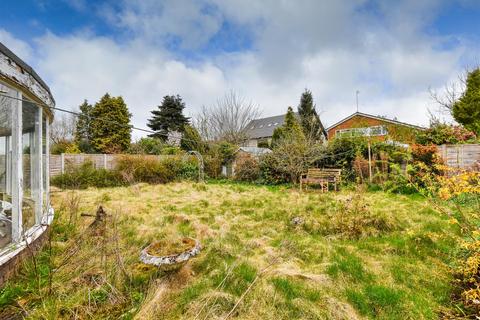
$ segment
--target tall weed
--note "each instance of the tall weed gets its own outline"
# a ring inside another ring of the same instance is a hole
[[[336,206],[330,207],[324,214],[313,217],[308,217],[303,225],[303,229],[310,233],[315,233],[336,238],[353,239],[357,239],[381,235],[392,231],[399,228],[398,224],[393,217],[382,213],[373,211],[368,203],[362,194],[357,192],[353,195],[345,199],[338,202]]]

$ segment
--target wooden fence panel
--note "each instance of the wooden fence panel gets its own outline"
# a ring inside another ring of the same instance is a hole
[[[69,167],[75,166],[79,166],[88,161],[92,162],[95,168],[99,169],[104,168],[108,170],[113,170],[116,165],[118,160],[122,157],[127,155],[122,154],[63,154],[59,155],[50,155],[50,176],[54,176],[62,173]],[[171,156],[165,155],[128,155],[129,156],[155,159],[159,160],[163,158],[167,158]]]
[[[439,146],[439,153],[446,165],[453,168],[473,170],[480,170],[480,144],[464,144],[462,145],[443,145]]]

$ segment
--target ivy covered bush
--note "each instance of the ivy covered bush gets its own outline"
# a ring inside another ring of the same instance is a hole
[[[272,185],[282,184],[288,182],[288,177],[285,172],[278,170],[278,160],[275,154],[271,153],[265,155],[261,157],[259,164],[260,174],[260,179],[261,183]]]
[[[418,131],[416,138],[416,143],[423,145],[431,145],[454,144],[460,144],[473,143],[478,142],[478,138],[474,132],[468,130],[462,126],[458,125],[452,125],[441,123],[435,123],[429,128],[423,131]]]
[[[253,182],[258,180],[260,176],[260,167],[257,159],[252,156],[248,155],[244,155],[237,158],[236,163],[235,170],[235,174],[234,179],[240,181]]]

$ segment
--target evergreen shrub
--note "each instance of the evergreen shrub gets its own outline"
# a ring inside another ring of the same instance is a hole
[[[87,162],[79,166],[68,168],[67,172],[51,178],[52,185],[63,188],[82,189],[90,187],[110,187],[126,185],[142,182],[155,184],[171,182],[178,179],[190,179],[194,180],[198,178],[199,170],[196,160],[184,160],[180,156],[160,158],[160,159],[152,157],[135,155],[125,155],[118,160],[114,170],[99,169],[95,168],[92,162]]]
[[[257,181],[260,176],[260,167],[258,161],[254,157],[247,155],[237,158],[235,169],[235,180],[241,181],[252,182]]]
[[[85,189],[89,187],[111,187],[120,186],[125,183],[117,171],[111,171],[104,169],[95,169],[93,162],[86,162],[79,166],[67,167],[66,173],[52,177],[51,182],[52,185],[57,187],[71,189]]]

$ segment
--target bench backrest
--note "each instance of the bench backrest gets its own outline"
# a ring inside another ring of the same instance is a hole
[[[307,173],[307,177],[315,179],[316,178],[340,178],[341,173],[341,169],[308,169]]]

